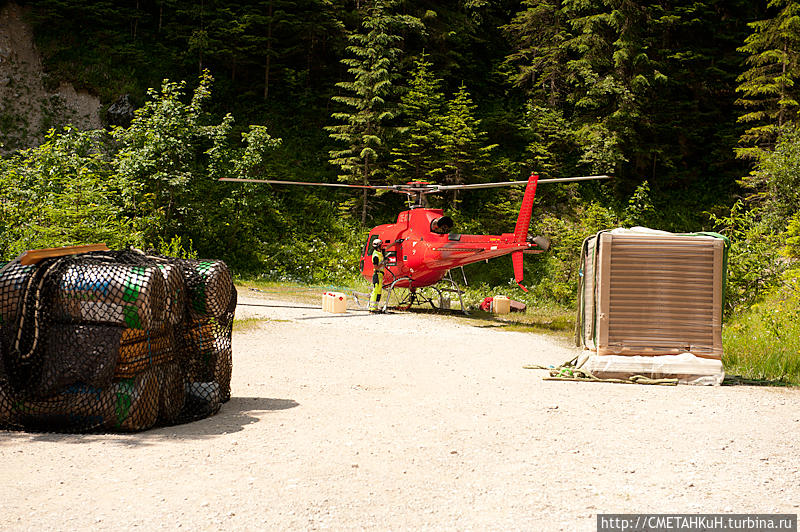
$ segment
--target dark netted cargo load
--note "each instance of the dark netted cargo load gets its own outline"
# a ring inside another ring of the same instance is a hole
[[[139,431],[158,425],[181,423],[212,415],[229,399],[232,364],[231,338],[236,299],[232,278],[224,262],[211,260],[185,260],[144,254],[137,251],[101,251],[46,259],[32,265],[22,265],[19,258],[0,268],[0,428],[11,429],[80,432],[91,431]]]

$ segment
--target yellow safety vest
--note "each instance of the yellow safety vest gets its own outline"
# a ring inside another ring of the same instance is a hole
[[[379,273],[383,271],[384,266],[383,262],[384,258],[383,254],[379,249],[375,249],[372,254],[373,271],[376,273]]]

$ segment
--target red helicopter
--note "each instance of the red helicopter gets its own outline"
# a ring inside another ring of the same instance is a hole
[[[523,279],[523,254],[535,254],[547,251],[551,242],[544,236],[531,237],[528,233],[537,183],[565,182],[604,179],[610,176],[602,175],[540,180],[536,174],[531,174],[527,182],[519,181],[456,185],[439,185],[422,182],[412,182],[401,185],[359,185],[339,183],[317,183],[256,179],[221,178],[221,181],[340,187],[395,191],[409,195],[412,202],[410,209],[399,213],[396,223],[379,225],[370,231],[361,258],[361,273],[368,282],[372,281],[373,265],[370,259],[373,248],[371,244],[376,237],[382,240],[386,263],[384,271],[384,288],[387,292],[383,305],[384,311],[393,291],[398,288],[408,290],[396,305],[402,309],[419,302],[426,302],[437,308],[433,298],[420,292],[420,288],[431,287],[442,281],[451,283],[448,288],[434,288],[439,298],[439,307],[445,300],[441,292],[456,292],[464,311],[461,292],[450,274],[451,270],[473,263],[511,254],[515,280],[523,290],[528,291],[521,283]],[[453,190],[488,188],[527,185],[514,232],[497,235],[471,235],[452,232],[454,221],[441,210],[425,207],[425,195]]]

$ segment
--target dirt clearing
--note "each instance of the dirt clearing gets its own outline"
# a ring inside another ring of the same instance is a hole
[[[574,356],[576,349],[552,337],[475,326],[449,317],[406,313],[375,315],[352,310],[342,315],[327,314],[310,304],[279,301],[241,290],[237,318],[259,317],[235,332],[232,398],[216,416],[194,423],[133,434],[60,435],[0,432],[0,466],[4,476],[0,530],[150,529],[251,530],[322,529],[455,529],[594,530],[597,513],[798,513],[800,505],[800,390],[754,387],[667,387],[542,381],[543,372],[522,369],[523,364],[558,364]]]

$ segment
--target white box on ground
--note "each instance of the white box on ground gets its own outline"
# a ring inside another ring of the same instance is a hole
[[[335,313],[346,313],[347,307],[347,298],[344,293],[336,292],[327,292],[323,294],[322,310],[326,312]]]
[[[507,296],[501,295],[497,295],[492,300],[492,309],[494,313],[499,314],[506,314],[510,313],[510,300]]]

